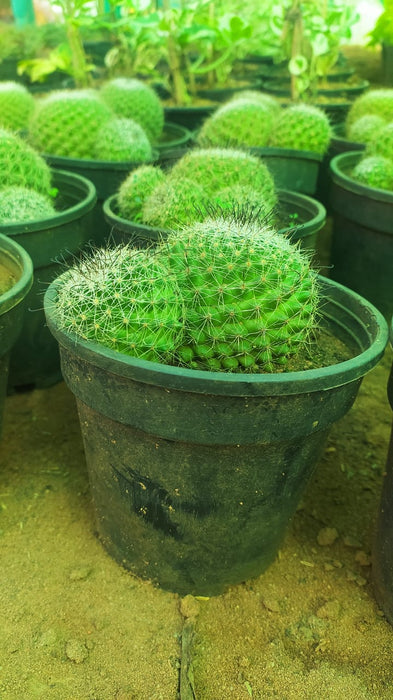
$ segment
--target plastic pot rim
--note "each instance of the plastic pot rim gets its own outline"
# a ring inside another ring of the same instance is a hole
[[[193,135],[192,131],[185,126],[169,121],[164,123],[163,132],[164,134],[167,126],[175,132],[178,132],[178,136],[172,139],[155,142],[154,145],[155,149],[159,151],[163,149],[173,148],[182,146],[186,144],[191,140]]]
[[[321,163],[323,159],[324,155],[313,151],[285,148],[274,146],[266,146],[262,147],[250,147],[249,149],[252,155],[257,155],[263,159],[265,157],[283,157],[302,160],[314,161]]]
[[[8,254],[9,258],[13,257],[15,261],[20,263],[21,274],[18,280],[4,293],[0,295],[0,316],[9,311],[22,301],[28,293],[33,283],[33,275],[34,273],[32,260],[24,248],[11,238],[5,235],[0,233],[0,262],[2,262],[3,253]]]
[[[205,394],[250,397],[257,396],[290,395],[334,389],[362,378],[382,357],[388,341],[388,325],[381,313],[369,302],[359,295],[336,282],[323,277],[319,277],[320,284],[325,287],[325,297],[333,301],[340,311],[345,310],[345,301],[354,302],[373,318],[377,327],[373,338],[367,330],[367,324],[361,323],[362,327],[368,334],[368,346],[352,358],[326,367],[285,373],[244,374],[204,371],[162,364],[131,357],[105,347],[93,341],[86,341],[79,338],[74,334],[60,330],[56,324],[56,309],[55,305],[56,291],[60,278],[53,281],[45,292],[44,307],[48,327],[61,346],[78,355],[85,361],[110,373],[143,383],[156,385],[170,391],[174,390]],[[329,294],[329,289],[337,294],[338,299],[332,300]],[[351,310],[347,309],[349,315],[355,315]]]
[[[382,202],[393,204],[393,192],[391,191],[370,187],[358,182],[345,173],[343,169],[346,167],[353,167],[364,155],[364,151],[348,151],[348,152],[337,155],[332,158],[329,165],[331,177],[334,183],[340,186],[344,189],[365,198],[371,199]]]
[[[60,226],[65,222],[69,222],[76,218],[91,211],[97,202],[96,189],[93,183],[86,178],[76,173],[52,168],[51,171],[54,177],[53,185],[56,186],[56,178],[60,177],[64,180],[71,182],[78,183],[85,188],[85,196],[80,201],[64,210],[56,212],[54,216],[47,217],[43,219],[35,219],[28,221],[17,222],[8,224],[0,225],[0,231],[12,236],[28,232],[42,231]]]

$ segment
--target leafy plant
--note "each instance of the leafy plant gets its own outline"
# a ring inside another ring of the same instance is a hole
[[[393,0],[385,0],[384,5],[385,8],[381,15],[377,18],[374,28],[370,33],[370,45],[375,45],[379,43],[383,43],[389,45],[393,45]]]

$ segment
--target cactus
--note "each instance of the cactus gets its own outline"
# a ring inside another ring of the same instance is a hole
[[[181,183],[182,179],[186,178],[203,187],[206,192],[207,197],[213,196],[222,189],[239,185],[249,186],[251,184],[258,191],[262,192],[266,190],[270,191],[274,190],[274,181],[266,165],[257,157],[243,151],[235,149],[213,148],[202,148],[193,150],[185,154],[172,168],[167,177],[171,180]]]
[[[197,143],[203,147],[219,147],[224,146],[235,147],[243,146],[254,147],[262,147],[267,145],[272,131],[275,115],[270,107],[255,99],[240,98],[231,101],[219,108],[209,117],[204,122],[197,137]]]
[[[369,155],[381,156],[393,160],[393,121],[386,124],[380,128],[375,136],[367,145],[366,151],[368,156]]]
[[[172,359],[175,348],[181,343],[183,335],[183,307],[176,280],[168,274],[168,270],[152,252],[123,246],[112,249],[99,249],[92,256],[82,259],[75,267],[68,270],[60,277],[56,304],[59,316],[59,324],[63,329],[74,333],[81,338],[95,341],[121,353],[156,362],[167,362]]]
[[[288,107],[282,110],[273,130],[269,145],[282,148],[291,149],[304,150],[317,153],[321,155],[327,151],[331,137],[331,128],[329,120],[326,114],[319,108],[311,105],[297,104]]]
[[[348,126],[347,133],[348,139],[354,142],[363,143],[367,144],[373,141],[379,131],[386,123],[381,116],[369,114],[371,115],[365,115],[359,118]]]
[[[366,156],[352,169],[352,177],[357,181],[369,187],[393,191],[393,162],[387,158],[380,156]]]
[[[140,124],[143,128],[152,142],[158,141],[163,131],[164,119],[164,111],[160,99],[153,89],[138,79],[133,78],[119,77],[109,81],[102,86],[100,93],[104,101],[117,116],[132,119]]]
[[[137,221],[142,221],[142,208],[145,201],[158,184],[164,181],[164,174],[158,166],[148,165],[141,165],[130,173],[120,186],[117,195],[117,202],[120,216],[126,219]]]
[[[95,159],[95,144],[98,132],[113,116],[111,110],[100,101],[95,91],[86,89],[70,91],[64,90],[55,92],[39,101],[29,125],[29,138],[31,142],[39,151],[61,156],[73,158]]]
[[[281,112],[281,106],[277,99],[268,94],[260,92],[256,90],[241,90],[233,95],[230,99],[226,104],[232,104],[236,101],[241,100],[253,101],[266,107],[276,116]]]
[[[268,372],[285,367],[290,356],[306,346],[315,327],[318,304],[318,292],[315,272],[311,270],[309,257],[285,238],[268,227],[253,222],[219,219],[206,220],[169,235],[161,247],[161,255],[168,258],[168,266],[179,282],[185,305],[185,341],[177,353],[181,363],[196,370]]]
[[[56,212],[52,201],[45,195],[25,187],[13,186],[0,190],[0,224],[8,224],[26,221],[35,221],[48,218],[54,216]]]
[[[114,118],[105,123],[98,132],[95,143],[93,155],[99,160],[112,161],[128,161],[136,163],[149,162],[152,158],[152,150],[150,142],[144,130],[138,123],[133,120],[124,118]]]
[[[51,173],[49,167],[41,156],[23,140],[15,134],[4,129],[0,129],[0,188],[5,188],[11,186],[19,186],[28,188],[47,195],[51,186]]]
[[[23,130],[27,128],[29,119],[33,112],[35,103],[33,97],[22,84],[11,81],[0,82],[0,126],[13,131]]]
[[[346,121],[347,129],[356,120],[365,115],[378,115],[386,121],[393,121],[393,88],[371,89],[359,96],[352,104],[348,113]]]
[[[208,197],[206,192],[202,186],[187,178],[182,178],[181,181],[172,181],[167,178],[157,185],[146,199],[143,205],[142,214],[142,218],[143,222],[151,226],[165,230],[172,229],[177,229],[183,225],[199,220],[203,217],[203,210],[208,201]]]

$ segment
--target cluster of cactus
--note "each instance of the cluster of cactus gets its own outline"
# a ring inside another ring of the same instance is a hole
[[[128,247],[97,251],[91,259],[86,259],[61,276],[58,284],[57,305],[59,326],[85,339],[91,339],[125,354],[155,361],[181,365],[192,369],[238,372],[268,372],[285,369],[290,357],[306,347],[316,326],[319,302],[317,276],[310,266],[310,257],[268,226],[240,220],[218,218],[196,223],[172,234],[154,250],[133,250]]]
[[[29,120],[34,110],[35,101],[33,97],[25,87],[19,83],[11,81],[2,81],[0,84],[0,126],[13,131],[19,131],[27,128]]]
[[[32,220],[39,220],[49,218],[55,215],[55,209],[53,203],[48,196],[34,190],[18,186],[12,186],[0,190],[0,224],[9,224]]]
[[[151,144],[144,130],[138,123],[131,119],[125,118],[113,118],[104,124],[97,133],[95,141],[93,154],[97,159],[105,161],[128,161],[138,163],[142,163],[150,161],[153,157]]]
[[[356,181],[369,187],[393,191],[393,161],[390,159],[379,155],[371,156],[367,155],[361,159],[353,169],[351,175]]]
[[[120,187],[118,198],[119,214],[128,219],[128,214],[134,212],[135,220],[163,229],[177,228],[181,225],[206,218],[211,208],[215,207],[217,212],[230,216],[234,210],[243,207],[253,210],[255,216],[263,218],[274,209],[277,199],[273,178],[265,164],[257,157],[239,150],[211,148],[194,150],[185,154],[171,169],[149,188],[149,192],[145,197],[140,196],[141,187],[148,179],[156,181],[156,171],[137,169],[128,179],[127,185]],[[139,212],[133,204],[139,201],[140,205]],[[139,173],[144,176],[143,183],[139,181]]]
[[[386,122],[382,117],[376,114],[367,114],[358,118],[352,123],[348,125],[347,134],[348,139],[356,143],[367,144],[372,143],[377,138],[379,132]]]
[[[28,188],[47,195],[50,189],[51,177],[50,169],[43,158],[28,144],[13,132],[0,128],[0,189],[11,186],[20,186]]]
[[[135,249],[126,246],[112,249],[100,249],[90,258],[85,258],[62,275],[57,298],[57,307],[61,327],[76,334],[82,338],[92,340],[121,353],[156,362],[170,362],[177,347],[183,338],[183,308],[177,283],[174,277],[167,274],[167,270],[159,258],[150,252]]]
[[[145,201],[157,186],[164,181],[164,173],[158,166],[148,165],[141,165],[130,173],[120,186],[117,195],[117,204],[119,213],[123,218],[135,221],[142,221],[142,211]]]
[[[296,104],[282,110],[278,118],[275,122],[274,128],[270,139],[269,146],[291,149],[299,149],[314,152],[322,155],[327,151],[331,139],[332,131],[329,119],[323,110],[315,106],[303,104]]]
[[[284,109],[271,97],[260,93],[244,91],[216,110],[203,124],[197,138],[198,144],[205,147],[210,146],[222,147],[228,146],[261,147],[270,146],[291,149],[312,151],[322,155],[327,151],[332,133],[329,119],[323,110],[317,107],[304,104],[293,105]]]
[[[346,124],[347,134],[351,125],[359,118],[366,115],[377,115],[387,122],[393,121],[393,88],[382,88],[367,91],[354,100],[347,115]]]
[[[376,137],[367,144],[367,155],[375,155],[382,156],[391,160],[393,160],[393,120],[383,126],[379,129]]]
[[[103,100],[114,113],[120,117],[132,119],[141,125],[151,142],[157,142],[162,134],[164,122],[164,112],[163,107],[159,98],[155,91],[145,83],[135,78],[119,77],[111,80],[107,82],[101,87],[100,94]]]

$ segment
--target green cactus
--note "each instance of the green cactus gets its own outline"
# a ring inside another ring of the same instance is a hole
[[[393,88],[382,88],[380,89],[373,89],[364,93],[354,100],[349,110],[346,121],[347,129],[356,120],[365,115],[377,115],[388,122],[393,120]]]
[[[275,115],[271,108],[254,99],[239,98],[220,107],[209,117],[205,120],[197,136],[197,143],[202,147],[227,147],[237,147],[241,146],[254,147],[263,147],[267,145],[272,131]]]
[[[130,173],[120,186],[117,195],[117,203],[120,216],[133,221],[142,221],[142,208],[145,201],[151,193],[164,179],[164,173],[158,166],[148,165],[141,165]]]
[[[98,133],[113,116],[111,110],[100,101],[95,91],[86,89],[69,91],[65,90],[55,92],[40,100],[30,121],[29,132],[29,138],[32,144],[41,152],[72,158],[95,159],[95,145]]]
[[[13,131],[19,131],[27,128],[30,117],[33,112],[35,103],[33,97],[25,87],[19,83],[11,81],[0,82],[0,126]]]
[[[352,169],[352,177],[357,181],[369,187],[393,191],[393,161],[382,156],[366,156]]]
[[[268,372],[285,367],[290,356],[306,346],[315,327],[318,304],[318,292],[315,272],[310,269],[310,258],[285,238],[268,227],[252,222],[220,219],[207,220],[171,234],[161,248],[161,254],[167,257],[169,267],[179,283],[185,306],[185,341],[178,351],[179,362],[191,368],[218,371],[231,371]]]
[[[226,188],[241,185],[248,186],[252,184],[255,189],[261,192],[268,191],[274,191],[274,181],[267,167],[259,158],[241,150],[225,148],[203,148],[190,151],[180,158],[172,168],[167,177],[171,180],[181,183],[182,179],[186,178],[203,187],[206,192],[207,197],[213,196],[219,191]]]
[[[161,262],[151,251],[137,250],[127,246],[111,249],[99,249],[92,257],[83,259],[79,264],[65,272],[60,278],[57,301],[60,325],[63,329],[74,333],[81,338],[95,341],[121,353],[156,362],[170,362],[183,336],[183,306],[176,281]]]
[[[11,186],[19,186],[28,188],[47,195],[51,186],[51,174],[50,169],[43,158],[30,146],[23,140],[15,134],[4,129],[0,129],[0,189]]]
[[[241,90],[233,95],[230,99],[226,104],[233,104],[235,101],[242,100],[252,101],[262,105],[270,109],[270,110],[276,117],[281,111],[281,106],[277,99],[267,93],[263,93],[256,90]]]
[[[330,141],[332,132],[328,117],[322,110],[315,106],[303,104],[296,104],[283,109],[275,124],[270,141],[269,145],[276,147],[289,149],[304,150],[317,153],[321,155],[327,151]]]
[[[367,155],[381,156],[388,159],[393,160],[393,121],[386,124],[380,128],[375,136],[367,145],[366,149]]]
[[[162,134],[164,122],[164,109],[158,96],[152,88],[138,79],[133,78],[119,77],[109,81],[102,86],[100,93],[104,101],[117,116],[132,119],[140,124],[143,128],[152,142],[157,142]]]
[[[97,159],[107,161],[128,161],[136,163],[141,163],[151,161],[153,156],[150,142],[144,130],[138,123],[131,119],[121,118],[114,118],[104,124],[97,134],[94,149],[94,155]]]
[[[238,212],[251,219],[266,223],[267,219],[271,218],[273,210],[277,203],[277,195],[273,186],[272,190],[265,186],[263,193],[257,190],[251,185],[237,185],[232,187],[228,187],[218,191],[216,195],[211,200],[213,208],[217,207],[224,219],[227,215],[233,216],[234,212]]]
[[[0,190],[0,224],[8,224],[26,221],[35,221],[52,217],[57,213],[52,202],[48,196],[24,187],[14,186]]]
[[[207,193],[201,185],[188,178],[182,178],[179,182],[165,178],[162,182],[157,185],[145,200],[142,211],[142,221],[150,226],[159,228],[163,230],[176,229],[191,222],[199,220],[203,215],[203,209],[208,201]]]
[[[369,115],[365,115],[359,118],[349,125],[347,131],[347,135],[348,139],[354,142],[367,144],[373,141],[381,128],[387,123],[381,116],[371,114]]]

